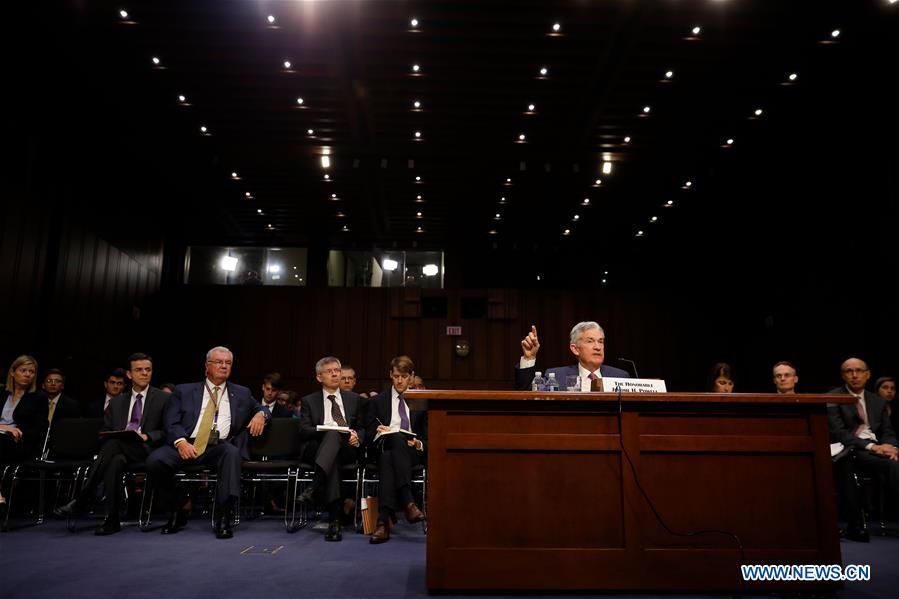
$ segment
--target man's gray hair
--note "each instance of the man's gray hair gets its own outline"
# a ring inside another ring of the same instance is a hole
[[[222,346],[216,346],[209,350],[206,355],[206,360],[209,361],[213,353],[218,352],[224,352],[230,354],[232,361],[234,356],[232,351],[226,347]]]
[[[335,363],[341,368],[340,360],[336,357],[332,356],[326,356],[317,361],[315,365],[315,374],[318,375],[321,371],[324,366],[328,364]]]
[[[604,338],[605,335],[603,329],[597,322],[591,321],[585,321],[577,324],[573,327],[570,333],[570,343],[574,345],[587,330],[598,329]]]

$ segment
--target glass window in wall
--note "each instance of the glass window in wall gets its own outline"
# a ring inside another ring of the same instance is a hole
[[[280,286],[305,286],[307,278],[307,248],[192,246],[187,251],[185,270],[185,280],[186,284],[207,285]]]
[[[444,271],[443,252],[435,251],[384,251],[380,250],[366,251],[352,251],[330,250],[328,260],[328,278],[330,286],[365,287],[413,287],[443,289]]]

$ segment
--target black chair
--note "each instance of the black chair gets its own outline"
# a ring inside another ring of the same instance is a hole
[[[57,500],[59,495],[60,483],[68,481],[72,484],[68,499],[73,498],[96,455],[99,445],[98,433],[102,425],[102,419],[67,418],[57,421],[48,432],[45,442],[45,449],[40,459],[26,460],[11,468],[12,480],[7,503],[7,512],[3,527],[7,528],[17,486],[23,481],[36,481],[39,485],[36,525],[42,524],[45,519],[45,493],[46,483],[49,478],[57,483]]]
[[[301,443],[299,439],[299,422],[291,418],[272,418],[262,435],[250,438],[248,449],[252,460],[242,462],[242,482],[253,483],[254,496],[259,483],[265,484],[274,483],[285,483],[284,524],[287,532],[294,532],[304,525],[306,520],[298,521],[296,502],[297,479],[299,474]]]
[[[206,501],[201,515],[209,514],[211,527],[215,529],[215,486],[217,482],[217,475],[213,467],[202,464],[184,464],[175,474],[175,484],[195,483],[206,488]],[[152,531],[152,513],[155,494],[149,479],[146,478],[139,510],[140,529],[144,532]],[[232,524],[235,526],[239,524],[239,504],[234,511],[234,518]],[[193,498],[199,498],[201,494],[197,493],[190,496],[191,512],[195,507],[193,503]]]

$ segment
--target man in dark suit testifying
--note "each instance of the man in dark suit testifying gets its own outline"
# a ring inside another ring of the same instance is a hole
[[[163,419],[164,409],[168,395],[150,385],[152,374],[152,357],[142,353],[135,353],[129,357],[129,369],[125,372],[132,385],[131,389],[112,398],[104,416],[103,431],[133,431],[130,437],[104,439],[99,453],[91,467],[84,487],[75,499],[54,511],[57,515],[70,516],[81,512],[90,502],[99,484],[104,482],[106,518],[102,525],[95,530],[96,535],[106,535],[116,533],[121,529],[119,502],[122,494],[121,487],[123,472],[128,465],[144,462],[153,449],[158,447],[164,442]]]
[[[585,321],[574,326],[570,333],[570,350],[577,358],[578,364],[570,366],[550,368],[545,373],[545,377],[554,372],[560,387],[564,390],[567,376],[572,375],[580,377],[582,391],[590,391],[592,380],[604,377],[628,378],[629,374],[625,371],[611,366],[604,365],[605,336],[603,330],[597,322]],[[540,347],[536,327],[532,325],[530,333],[521,341],[523,355],[515,369],[516,381],[516,389],[528,391],[535,374],[536,357]]]
[[[411,489],[411,475],[413,466],[424,463],[425,441],[427,437],[427,411],[411,411],[403,395],[414,379],[414,365],[411,359],[406,355],[396,357],[391,361],[389,373],[393,383],[391,389],[374,396],[370,401],[366,426],[370,451],[375,453],[379,472],[379,511],[376,529],[370,538],[370,543],[379,544],[389,540],[390,521],[399,509],[404,509],[406,520],[410,523],[419,522],[427,518],[415,503]],[[417,435],[413,438],[408,438],[401,430],[409,430]],[[378,434],[383,435],[375,442]]]
[[[336,357],[329,356],[319,360],[315,366],[316,379],[322,386],[322,390],[303,397],[301,401],[300,424],[300,439],[305,442],[302,461],[315,464],[315,472],[312,486],[299,496],[298,500],[308,505],[313,504],[316,497],[325,501],[329,512],[329,526],[325,539],[329,541],[341,541],[341,503],[339,466],[356,462],[361,441],[365,436],[365,429],[361,417],[359,394],[339,389],[341,365]],[[317,431],[318,426],[348,427],[350,432],[326,431]]]
[[[146,460],[146,469],[154,489],[161,494],[170,511],[168,523],[162,529],[162,534],[174,534],[185,526],[187,516],[173,492],[175,472],[186,464],[198,463],[215,467],[217,473],[215,534],[217,538],[231,538],[233,534],[231,526],[233,508],[240,491],[241,459],[249,459],[247,448],[247,431],[255,437],[261,434],[270,415],[253,397],[248,388],[228,382],[233,364],[233,353],[228,349],[220,346],[212,349],[206,355],[206,379],[202,382],[179,385],[169,397],[164,416],[166,443],[154,451]]]
[[[831,442],[839,442],[854,449],[856,468],[864,472],[882,475],[894,500],[899,499],[899,443],[885,410],[885,399],[864,389],[871,375],[868,366],[862,359],[849,358],[841,366],[841,374],[845,385],[828,393],[853,395],[857,400],[855,404],[827,404]]]

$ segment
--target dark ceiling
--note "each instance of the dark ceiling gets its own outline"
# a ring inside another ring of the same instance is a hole
[[[808,180],[829,171],[823,156],[838,156],[881,172],[895,169],[895,145],[877,140],[878,129],[895,130],[899,5],[885,0],[625,0],[404,2],[371,0],[211,1],[126,0],[122,2],[70,2],[40,9],[51,39],[41,55],[65,66],[60,79],[36,63],[30,72],[53,99],[39,104],[82,123],[78,135],[168,156],[154,162],[169,192],[157,200],[168,212],[169,233],[191,243],[352,246],[529,248],[553,255],[587,255],[607,265],[647,251],[669,255],[704,230],[722,244],[772,211],[809,216],[809,199],[833,186]],[[895,212],[895,179],[872,192],[890,195]],[[879,165],[876,158],[887,147],[892,158]],[[840,222],[838,213],[810,227]],[[604,160],[613,164],[609,176],[600,172]],[[330,168],[322,169],[323,152],[329,152]]]

